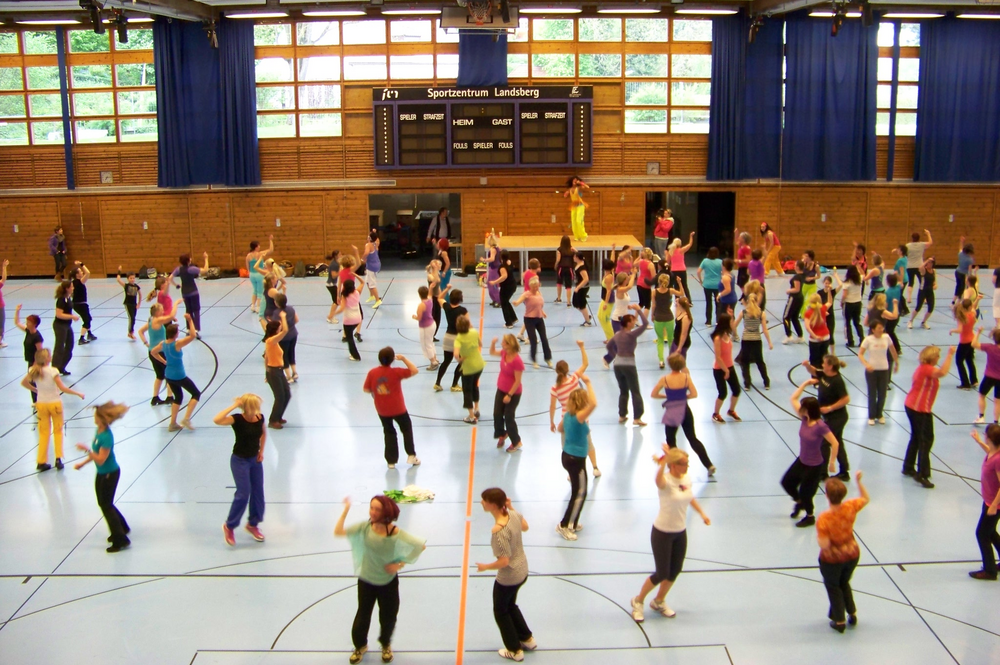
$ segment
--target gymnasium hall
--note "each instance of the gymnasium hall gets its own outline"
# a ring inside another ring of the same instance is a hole
[[[1000,328],[1000,4],[974,0],[0,0],[0,588],[0,664],[313,665],[332,663],[605,665],[1000,664]]]

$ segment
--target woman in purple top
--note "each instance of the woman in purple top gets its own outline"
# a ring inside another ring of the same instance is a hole
[[[978,418],[974,421],[977,425],[985,423],[985,417],[986,397],[992,387],[994,395],[994,425],[1000,421],[1000,345],[1000,328],[995,329],[989,334],[994,343],[980,344],[979,338],[984,328],[978,328],[971,344],[974,349],[982,350],[986,354],[987,359],[984,377],[979,386],[979,405]]]
[[[834,474],[839,443],[837,439],[822,419],[819,401],[814,397],[799,398],[811,382],[807,381],[799,386],[791,397],[791,404],[802,420],[799,432],[800,444],[800,451],[798,456],[783,476],[780,484],[796,503],[790,517],[797,518],[804,509],[806,516],[796,523],[796,527],[808,527],[815,524],[813,498],[824,476],[824,461],[822,446],[824,441],[830,444],[829,471],[830,475]]]
[[[764,253],[759,249],[755,249],[751,254],[751,260],[748,264],[749,280],[756,280],[762,284],[764,284],[766,275],[762,258]]]
[[[675,448],[678,428],[682,428],[691,448],[695,451],[711,478],[717,469],[712,463],[703,444],[697,437],[695,432],[693,415],[687,400],[698,398],[698,392],[687,370],[685,357],[678,353],[673,353],[667,360],[671,373],[660,378],[651,395],[655,399],[667,399],[664,403],[664,413],[661,421],[664,425],[668,448]]]
[[[500,351],[495,348],[498,340],[495,336],[491,341],[490,355],[500,357],[500,368],[494,405],[494,436],[497,440],[497,448],[502,448],[506,439],[510,438],[510,445],[505,451],[512,453],[521,449],[522,443],[515,418],[516,410],[522,396],[522,377],[525,366],[519,354],[520,346],[515,336],[509,333],[504,335]]]
[[[635,360],[635,350],[639,337],[648,327],[647,317],[636,303],[628,306],[635,314],[626,314],[620,318],[621,329],[605,344],[608,352],[604,357],[605,366],[609,367],[611,362],[614,361],[614,372],[620,391],[618,403],[619,423],[626,423],[629,397],[631,392],[633,411],[633,425],[644,427],[646,423],[641,420],[644,410]],[[636,313],[641,320],[641,325],[636,327]]]
[[[186,314],[190,315],[195,329],[199,334],[201,329],[200,320],[200,296],[196,281],[202,270],[208,271],[209,261],[208,253],[204,251],[204,269],[191,265],[191,258],[189,254],[184,254],[179,257],[180,264],[171,275],[171,282],[176,288],[180,288],[186,310]],[[181,281],[180,286],[173,279],[179,277]]]
[[[976,536],[981,552],[984,569],[968,573],[971,578],[996,581],[998,577],[997,563],[993,553],[994,548],[1000,555],[1000,535],[996,532],[1000,514],[997,509],[1000,502],[1000,426],[994,424],[986,427],[986,440],[984,441],[976,431],[972,431],[972,436],[986,454],[981,471],[981,492],[983,501],[980,518],[976,530]]]

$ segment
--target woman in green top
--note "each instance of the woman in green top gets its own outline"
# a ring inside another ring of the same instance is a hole
[[[82,443],[77,443],[77,448],[86,454],[85,459],[74,466],[78,470],[89,463],[94,461],[97,471],[95,486],[97,500],[111,533],[108,540],[111,544],[106,551],[110,553],[117,552],[131,545],[127,535],[130,529],[125,519],[113,503],[120,475],[120,469],[114,454],[114,439],[109,426],[122,417],[130,409],[126,405],[107,402],[95,408],[94,420],[97,426],[97,432],[90,447]]]
[[[468,410],[468,415],[463,421],[470,424],[477,423],[479,415],[479,401],[480,397],[478,383],[485,365],[481,352],[482,344],[478,331],[472,329],[469,317],[465,315],[461,315],[456,322],[457,335],[454,344],[454,359],[461,364],[462,377],[463,407]]]
[[[414,563],[426,547],[425,542],[393,525],[400,513],[398,505],[386,495],[376,495],[369,502],[369,521],[357,523],[345,528],[344,523],[351,506],[350,498],[345,498],[343,511],[335,527],[335,536],[348,538],[351,547],[355,572],[358,576],[358,609],[352,628],[353,651],[349,663],[359,663],[366,651],[372,612],[377,601],[379,606],[380,638],[383,663],[392,662],[391,640],[399,609],[399,590],[398,573],[406,563]]]

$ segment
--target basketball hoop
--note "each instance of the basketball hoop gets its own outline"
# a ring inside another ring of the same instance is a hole
[[[476,26],[481,26],[487,23],[492,23],[492,0],[468,0],[466,6],[470,16],[471,21],[475,22]]]

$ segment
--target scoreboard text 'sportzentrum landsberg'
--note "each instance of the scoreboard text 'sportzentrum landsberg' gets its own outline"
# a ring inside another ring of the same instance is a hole
[[[469,88],[377,88],[373,90],[375,149],[375,167],[383,169],[460,167],[565,167],[590,166],[592,159],[592,106],[593,90],[591,86],[516,86]]]

